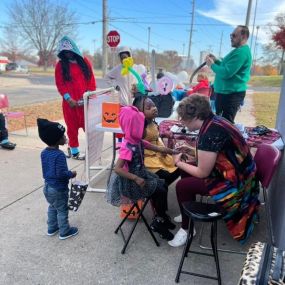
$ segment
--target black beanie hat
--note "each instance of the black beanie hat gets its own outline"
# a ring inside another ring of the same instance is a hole
[[[52,122],[46,119],[44,119],[38,118],[37,121],[39,136],[43,142],[47,144],[49,146],[55,145],[63,136],[65,132],[65,127],[62,125],[56,122]]]

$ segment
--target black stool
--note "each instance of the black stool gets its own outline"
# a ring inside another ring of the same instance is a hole
[[[217,205],[213,204],[206,204],[198,202],[194,202],[190,201],[192,202],[187,202],[182,204],[184,212],[189,218],[189,228],[187,236],[187,240],[185,245],[175,281],[177,283],[179,282],[180,274],[182,273],[196,276],[211,279],[217,280],[219,285],[221,285],[221,277],[219,263],[217,247],[217,221],[222,218],[222,214],[219,209]],[[196,254],[204,255],[209,256],[213,256],[215,260],[217,275],[217,277],[210,276],[187,271],[183,271],[182,268],[184,261],[185,257],[187,257],[188,252]],[[194,220],[202,222],[211,222],[211,237],[210,235],[212,250],[213,250],[213,254],[206,253],[194,251],[190,251],[190,247],[192,242],[193,237],[194,225]]]
[[[150,199],[150,197],[145,200],[143,205],[141,209],[139,207],[137,203],[138,202],[134,202],[130,209],[115,231],[115,234],[117,234],[120,229],[124,242],[124,246],[121,252],[123,254],[125,253],[127,246],[130,240],[135,229],[140,218],[141,217],[144,223],[152,237],[156,245],[158,246],[160,245],[156,238],[155,237],[150,227],[143,214],[143,212],[148,203]],[[129,215],[133,212],[134,208],[136,208],[138,212],[138,216],[135,221],[133,226],[132,227],[128,236],[127,239],[125,237],[123,232],[121,228],[124,223],[127,219]]]

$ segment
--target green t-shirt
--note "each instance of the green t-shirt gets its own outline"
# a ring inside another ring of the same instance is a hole
[[[250,78],[250,71],[252,60],[251,51],[247,44],[234,49],[220,61],[217,60],[214,64],[211,65],[211,69],[215,72],[214,91],[217,93],[228,94],[238,92],[246,91],[247,87],[247,83]]]

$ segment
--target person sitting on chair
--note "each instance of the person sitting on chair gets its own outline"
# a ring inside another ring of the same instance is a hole
[[[4,149],[11,150],[15,149],[16,145],[16,144],[9,141],[8,136],[8,131],[6,127],[6,122],[4,114],[0,112],[0,146]]]
[[[169,230],[176,227],[172,224],[166,212],[167,208],[167,188],[163,179],[161,179],[155,174],[147,170],[144,164],[144,148],[160,152],[166,154],[174,154],[172,150],[163,146],[159,146],[153,145],[143,140],[144,134],[145,117],[143,113],[133,106],[127,106],[121,108],[119,117],[120,125],[125,136],[120,149],[120,154],[115,166],[115,173],[112,174],[110,181],[107,187],[107,192],[106,197],[108,202],[115,206],[120,206],[124,201],[125,196],[133,202],[137,202],[138,200],[150,197],[152,201],[156,214],[150,226],[153,231],[158,233],[163,239],[172,240],[174,236]]]
[[[159,178],[164,179],[167,185],[168,186],[174,182],[180,175],[180,170],[174,165],[174,161],[172,156],[168,154],[163,154],[146,149],[144,153],[144,163],[147,169],[152,172],[156,174]],[[162,140],[159,135],[159,127],[155,120],[158,114],[157,108],[152,100],[145,95],[137,92],[133,104],[133,105],[139,109],[139,111],[143,112],[145,116],[146,122],[145,135],[144,139],[152,144],[156,145],[159,147],[164,147],[164,144]]]
[[[195,194],[206,195],[210,195],[215,202],[220,206],[228,229],[233,238],[243,243],[249,236],[253,229],[254,222],[257,217],[257,212],[260,204],[258,199],[259,189],[259,185],[256,176],[256,166],[250,151],[249,147],[238,129],[227,120],[222,117],[214,115],[211,110],[208,98],[204,96],[194,94],[182,100],[177,109],[178,116],[183,124],[191,131],[199,130],[199,135],[197,139],[197,156],[195,165],[183,161],[182,154],[174,155],[174,160],[177,167],[191,176],[183,178],[176,185],[176,193],[182,216],[182,227],[176,234],[173,240],[169,241],[169,245],[176,247],[185,244],[187,238],[188,218],[183,212],[182,203],[189,201],[195,201]]]

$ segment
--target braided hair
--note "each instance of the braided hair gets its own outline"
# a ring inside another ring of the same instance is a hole
[[[62,74],[64,81],[71,81],[72,79],[70,75],[70,63],[69,59],[65,56],[65,51],[61,51],[58,56],[61,60],[62,72]],[[90,68],[83,58],[75,53],[73,53],[75,59],[80,68],[83,73],[85,80],[90,80],[91,76],[91,72]]]
[[[144,113],[145,109],[145,102],[147,99],[152,100],[147,95],[139,92],[136,92],[134,96],[133,106],[137,107],[139,111]],[[147,119],[145,119],[145,129],[149,123]],[[158,126],[157,122],[155,120],[151,121],[156,124]]]

